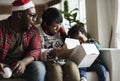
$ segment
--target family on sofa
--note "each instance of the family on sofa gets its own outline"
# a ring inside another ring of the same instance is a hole
[[[90,68],[78,68],[77,64],[69,59],[68,58],[71,53],[74,49],[67,49],[65,44],[64,42],[66,37],[70,37],[75,39],[79,39],[81,43],[85,43],[87,42],[92,43],[96,43],[98,47],[99,46],[99,42],[98,44],[95,40],[89,40],[86,36],[86,32],[84,28],[84,24],[82,23],[77,24],[72,27],[71,28],[68,33],[68,36],[65,31],[63,25],[62,27],[63,18],[61,14],[58,9],[51,7],[45,10],[42,15],[42,23],[37,27],[35,26],[35,22],[37,17],[36,13],[35,6],[32,1],[28,0],[15,0],[12,4],[12,12],[11,16],[4,20],[0,21],[0,79],[4,79],[2,75],[5,74],[4,67],[9,67],[12,71],[12,76],[9,77],[12,78],[20,78],[24,79],[28,81],[87,81],[86,70],[92,70],[96,72],[98,76],[98,80],[101,81],[106,81],[106,69],[102,63],[103,62],[101,62],[97,60],[94,62]]]

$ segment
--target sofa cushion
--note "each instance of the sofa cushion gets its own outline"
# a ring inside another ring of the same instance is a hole
[[[1,81],[26,81],[26,80],[18,78],[14,78],[16,79],[6,79],[0,80]]]
[[[98,81],[98,80],[96,72],[92,71],[88,72],[87,73],[87,81]],[[108,70],[106,74],[107,80],[105,81],[110,81],[110,78]]]
[[[98,81],[97,75],[96,72],[92,71],[88,72],[87,73],[87,80],[90,81]],[[27,81],[22,79],[17,78],[15,79],[8,79],[0,80],[1,81]],[[107,75],[107,80],[105,81],[110,81],[109,72],[107,71],[106,75],[107,73],[106,77]]]

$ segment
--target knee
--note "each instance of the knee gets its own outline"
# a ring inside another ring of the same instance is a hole
[[[46,71],[44,63],[40,61],[36,61],[32,63],[32,68],[34,68],[34,71],[37,72],[38,76],[43,75],[45,75]]]
[[[52,67],[54,70],[58,70],[61,71],[62,69],[60,64],[58,64],[54,63],[53,65],[52,63]]]
[[[24,72],[23,78],[24,78],[28,81],[44,81],[46,72],[45,67],[43,63],[39,61],[35,61],[33,62],[29,65],[28,66],[26,69],[25,74]]]
[[[67,81],[80,81],[80,76],[78,67],[74,62],[70,61],[68,63],[67,61],[65,65],[63,65],[63,66],[64,80]]]
[[[98,68],[100,71],[105,72],[106,70],[106,68],[102,65],[100,64]]]
[[[69,70],[70,73],[71,71],[71,73],[75,71],[77,71],[75,72],[79,71],[77,64],[76,64],[72,61],[68,61],[70,62],[66,62],[63,66],[63,71],[65,71],[65,72]]]
[[[68,61],[70,62],[66,62],[66,65],[65,63],[64,67],[68,68],[72,68],[70,69],[74,68],[78,68],[77,64],[76,64],[72,61]]]
[[[47,64],[46,69],[47,69],[46,80],[47,81],[63,81],[62,76],[63,78],[63,73],[61,65],[56,63],[49,63],[51,64]],[[50,78],[53,77],[55,78]]]
[[[61,65],[56,63],[54,63],[50,66],[53,66],[51,68],[53,72],[57,73],[57,74],[62,76],[63,73]]]
[[[45,66],[43,62],[39,61],[35,61],[34,63],[33,61],[33,68],[37,68],[35,69],[38,70],[36,69],[46,71],[45,68]]]
[[[53,72],[58,72],[59,73],[60,72],[61,74],[62,70],[61,65],[56,63],[48,63],[46,66],[47,72],[51,71],[50,72],[52,71]]]

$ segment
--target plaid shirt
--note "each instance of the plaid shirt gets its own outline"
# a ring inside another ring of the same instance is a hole
[[[39,33],[36,27],[31,27],[28,31],[24,32],[22,38],[22,42],[24,50],[24,57],[29,56],[30,55],[34,57],[36,61],[38,59],[41,53],[41,50],[40,37]],[[12,44],[12,39],[13,35],[11,31],[10,33],[9,27],[10,28],[8,24],[8,21],[6,20],[2,20],[4,21],[0,21],[0,62],[3,62],[4,61],[9,49],[10,49],[10,45]]]

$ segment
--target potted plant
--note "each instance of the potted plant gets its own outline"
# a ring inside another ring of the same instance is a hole
[[[73,26],[71,25],[74,24],[78,24],[83,22],[79,22],[81,21],[77,19],[77,18],[78,13],[76,12],[80,10],[77,8],[72,9],[74,10],[69,10],[68,1],[69,0],[65,0],[64,3],[64,10],[60,10],[60,11],[64,16],[64,17],[69,23],[69,27]],[[90,38],[91,38],[91,36],[88,32],[87,34],[87,37]]]
[[[64,3],[64,10],[60,10],[60,11],[64,16],[65,19],[68,20],[70,28],[73,23],[75,24],[80,23],[81,23],[80,20],[77,19],[77,11],[79,11],[79,9],[77,8],[72,9],[74,10],[69,10],[68,1],[69,0],[65,0]]]

